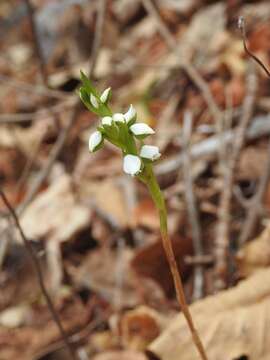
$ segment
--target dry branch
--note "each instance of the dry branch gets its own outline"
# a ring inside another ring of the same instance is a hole
[[[193,244],[195,256],[199,257],[203,256],[203,251],[201,235],[201,230],[198,211],[196,205],[196,200],[194,194],[194,188],[191,169],[190,146],[190,140],[192,129],[192,115],[186,111],[184,118],[183,129],[183,155],[184,159],[183,164],[183,172],[184,176],[185,190],[184,194],[187,208],[188,212],[188,217],[191,227]],[[194,271],[194,280],[193,299],[196,300],[202,297],[203,293],[203,267],[200,265],[196,265]]]
[[[215,288],[220,289],[226,287],[227,283],[226,279],[228,274],[227,268],[228,263],[230,235],[229,231],[230,227],[230,211],[233,192],[233,184],[235,176],[235,172],[240,153],[245,141],[245,135],[252,115],[257,88],[257,78],[253,68],[248,74],[247,81],[247,95],[244,102],[243,113],[236,131],[236,135],[232,147],[232,152],[231,156],[228,160],[227,167],[223,166],[224,174],[220,204],[218,214],[218,223],[215,244],[215,256],[216,260],[215,267],[215,273],[216,277],[215,282]]]
[[[75,352],[64,329],[60,319],[52,301],[48,292],[46,288],[45,283],[43,278],[42,269],[38,258],[35,253],[35,251],[32,247],[31,243],[26,237],[23,231],[21,226],[17,215],[15,211],[8,200],[4,192],[0,188],[0,195],[12,218],[19,232],[25,247],[29,255],[35,270],[39,284],[40,288],[45,299],[52,317],[58,328],[62,338],[73,360],[78,360]]]

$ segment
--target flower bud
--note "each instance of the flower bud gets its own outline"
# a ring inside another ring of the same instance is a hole
[[[112,117],[108,116],[104,116],[106,117],[103,117],[101,123],[102,121],[102,125],[106,125],[111,126],[112,124]]]
[[[101,95],[100,97],[100,101],[104,104],[106,104],[109,99],[111,93],[111,89],[110,87],[106,89],[105,89]]]
[[[132,155],[129,154],[124,157],[123,166],[123,171],[128,174],[132,176],[134,176],[140,173],[141,169],[141,160],[138,156]]]
[[[137,137],[141,139],[145,138],[147,136],[155,133],[155,132],[151,127],[144,123],[135,123],[137,124],[133,124],[130,128],[131,132]]]
[[[124,115],[126,123],[130,125],[132,125],[136,120],[137,114],[136,110],[133,106],[132,104],[131,104],[128,110]]]
[[[112,118],[114,122],[118,122],[125,123],[125,118],[123,114],[121,113],[115,113]]]
[[[99,106],[97,98],[91,93],[90,96],[90,101],[92,106],[97,109],[99,108]]]
[[[147,145],[143,145],[140,151],[140,155],[142,158],[147,159],[153,161],[154,161],[160,158],[161,154],[160,155],[159,149],[157,146]]]
[[[101,147],[103,140],[103,139],[102,135],[100,131],[96,131],[90,135],[89,142],[89,151],[92,152],[96,151],[97,150]]]

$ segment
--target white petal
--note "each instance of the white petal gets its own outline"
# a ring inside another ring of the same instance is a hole
[[[103,140],[101,132],[97,131],[96,131],[90,135],[89,142],[89,148],[90,152],[93,152],[102,141]]]
[[[140,156],[143,158],[148,159],[153,161],[158,159],[161,155],[157,146],[147,145],[143,145],[140,152]]]
[[[155,132],[151,127],[144,123],[135,123],[137,124],[133,124],[130,128],[131,132],[135,135],[147,135],[154,134]]]
[[[138,156],[132,155],[127,155],[124,157],[123,168],[124,172],[132,176],[133,176],[137,175],[140,171],[141,167],[141,160]]]
[[[111,88],[110,86],[109,88],[105,89],[102,94],[101,93],[100,99],[102,103],[106,103],[110,94]]]
[[[109,125],[109,127],[112,123],[112,117],[108,116],[104,116],[106,117],[103,117],[101,123],[102,121],[102,125]]]
[[[115,113],[113,116],[113,121],[118,122],[123,122],[123,123],[125,122],[125,118],[123,114],[121,113]]]
[[[126,122],[129,123],[130,121],[135,119],[137,114],[136,110],[133,106],[132,104],[131,104],[128,110],[124,115]]]
[[[99,105],[96,97],[91,93],[90,96],[90,101],[93,107],[95,108],[99,108]]]

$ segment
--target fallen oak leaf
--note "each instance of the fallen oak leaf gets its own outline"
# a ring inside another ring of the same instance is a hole
[[[270,357],[270,314],[268,310],[270,305],[270,282],[268,281],[270,274],[270,268],[259,271],[249,278],[239,283],[236,287],[222,292],[216,295],[210,296],[191,305],[190,309],[198,330],[205,345],[207,354],[211,360],[234,360],[245,356],[250,360],[262,360]],[[191,337],[186,330],[186,325],[182,313],[174,318],[166,330],[149,346],[149,350],[163,360],[178,360],[180,356],[182,360],[192,360],[199,359],[194,348]]]
[[[270,223],[259,236],[252,241],[247,243],[240,249],[236,255],[236,259],[238,266],[238,272],[240,277],[245,277],[249,276],[260,269],[268,267],[270,264]]]

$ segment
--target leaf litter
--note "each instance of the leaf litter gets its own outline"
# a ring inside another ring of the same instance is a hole
[[[185,110],[193,110],[194,121],[191,139],[191,153],[200,144],[207,147],[216,128],[215,119],[209,110],[205,96],[181,66],[178,55],[172,52],[155,26],[156,22],[147,12],[142,2],[116,0],[107,2],[106,25],[94,75],[98,89],[113,87],[113,107],[125,112],[131,102],[138,109],[139,118],[157,130],[156,145],[162,146],[162,157],[156,170],[169,207],[169,223],[179,269],[184,278],[185,288],[195,323],[205,344],[209,360],[265,360],[270,357],[269,338],[269,223],[269,179],[264,187],[263,197],[259,203],[252,202],[267,168],[269,132],[266,128],[269,121],[269,80],[257,69],[259,85],[252,117],[261,117],[263,126],[258,136],[247,141],[240,153],[234,183],[227,265],[228,281],[226,288],[219,292],[214,288],[215,241],[218,218],[221,177],[218,149],[206,156],[198,155],[190,165],[194,192],[201,225],[203,254],[198,255],[193,244],[191,223],[187,210],[183,172],[176,160],[184,151],[182,133]],[[118,154],[109,146],[91,158],[87,150],[88,137],[97,120],[82,108],[64,146],[32,200],[20,216],[20,221],[41,262],[46,282],[65,327],[76,338],[75,345],[85,359],[107,360],[122,359],[146,360],[155,356],[161,360],[198,359],[182,315],[177,315],[172,282],[160,242],[158,217],[144,188],[139,183],[128,187],[124,180]],[[63,1],[63,5],[52,1],[33,0],[37,19],[50,89],[41,84],[38,59],[35,53],[31,29],[23,2],[13,0],[0,3],[1,50],[3,55],[0,60],[0,152],[0,181],[14,207],[20,208],[44,168],[72,110],[80,69],[86,69],[95,35],[98,1]],[[246,77],[249,66],[236,25],[238,15],[245,15],[249,47],[269,67],[269,33],[270,7],[267,1],[253,3],[181,1],[161,1],[156,2],[163,22],[176,39],[182,59],[186,58],[205,80],[215,101],[225,115],[224,131],[235,132],[240,120],[244,100],[247,95]],[[7,221],[6,210],[1,203],[0,284],[0,360],[10,360],[19,358],[24,360],[68,359],[55,326],[46,307],[26,253],[12,224]],[[192,303],[197,265],[203,267],[203,298]],[[255,224],[245,245],[238,242],[241,230],[248,225],[250,208],[255,210]],[[56,5],[59,18],[56,23],[50,15]],[[226,142],[226,156],[230,156],[231,146]]]

